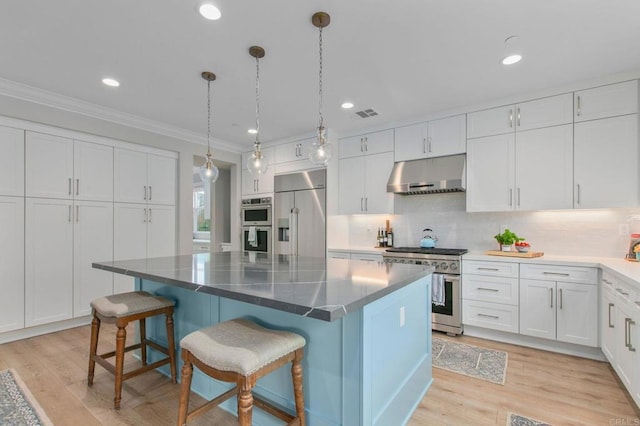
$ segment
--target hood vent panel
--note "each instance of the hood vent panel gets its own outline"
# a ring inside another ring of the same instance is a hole
[[[408,195],[459,192],[465,191],[466,183],[466,158],[465,154],[415,160],[395,163],[387,184],[387,192],[392,192],[397,194]]]

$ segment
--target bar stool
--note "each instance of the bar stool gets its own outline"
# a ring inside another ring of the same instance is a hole
[[[170,364],[172,382],[176,384],[176,364],[173,321],[174,301],[142,291],[138,291],[107,296],[96,299],[91,302],[93,318],[92,322],[90,350],[88,373],[88,385],[93,386],[94,372],[96,362],[115,376],[115,386],[114,409],[120,409],[122,383],[126,380],[166,364]],[[166,316],[166,328],[168,348],[160,345],[146,338],[146,318],[162,314]],[[97,353],[98,340],[101,322],[114,323],[118,329],[116,335],[116,350],[99,355]],[[139,348],[141,352],[142,366],[124,374],[124,353]],[[129,322],[139,320],[140,336],[140,342],[126,347],[126,328]],[[167,357],[147,365],[147,346],[149,346],[167,355]],[[106,359],[115,356],[115,366]]]
[[[236,395],[239,424],[243,426],[251,426],[253,404],[280,419],[292,424],[305,425],[305,417],[301,362],[306,341],[302,336],[291,332],[266,329],[248,320],[239,318],[220,323],[191,333],[181,340],[183,365],[181,373],[181,391],[179,407],[178,426],[186,425],[186,422]],[[291,370],[296,410],[296,417],[251,394],[257,380],[291,361]],[[193,365],[209,376],[221,381],[237,384],[228,391],[188,413],[188,409]]]

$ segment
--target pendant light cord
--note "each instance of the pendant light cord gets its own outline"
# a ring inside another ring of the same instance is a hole
[[[323,45],[322,32],[323,28],[319,26],[319,129],[322,129],[323,125],[323,117],[322,113],[323,99],[323,88],[322,84],[323,74]]]
[[[207,153],[210,158],[210,129],[211,115],[210,88],[211,80],[207,80],[208,91],[207,96],[207,119],[208,117],[207,126],[207,143],[208,149]]]
[[[259,123],[260,104],[259,89],[259,59],[256,55],[256,128],[255,147],[255,151],[258,152],[260,151],[259,130],[260,132]]]

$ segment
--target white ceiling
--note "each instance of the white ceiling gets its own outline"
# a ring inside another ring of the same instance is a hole
[[[233,144],[239,150],[249,150],[254,137],[246,133],[255,121],[255,59],[248,55],[250,45],[264,46],[267,55],[261,61],[261,141],[266,142],[313,132],[318,119],[318,30],[309,21],[314,12],[323,10],[331,15],[331,25],[324,30],[324,113],[326,126],[342,135],[389,123],[416,120],[429,114],[583,80],[640,69],[640,0],[623,0],[212,0],[223,11],[220,21],[206,21],[197,12],[198,0],[1,0],[0,5],[0,78],[42,89],[202,135],[206,134],[206,83],[199,74],[208,69],[219,77],[212,85],[212,135]],[[517,35],[525,60],[509,68],[500,64],[506,36]],[[354,115],[355,110],[374,108],[380,116],[363,120]],[[122,81],[118,89],[102,86],[101,78],[108,75]],[[356,104],[352,111],[341,110],[340,103],[347,98]]]

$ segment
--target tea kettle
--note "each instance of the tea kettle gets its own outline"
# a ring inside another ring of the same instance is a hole
[[[428,228],[424,228],[426,229],[423,229],[423,237],[420,242],[420,247],[423,248],[433,248],[435,247],[438,240],[436,236],[428,233],[429,232],[434,232],[430,229]]]

